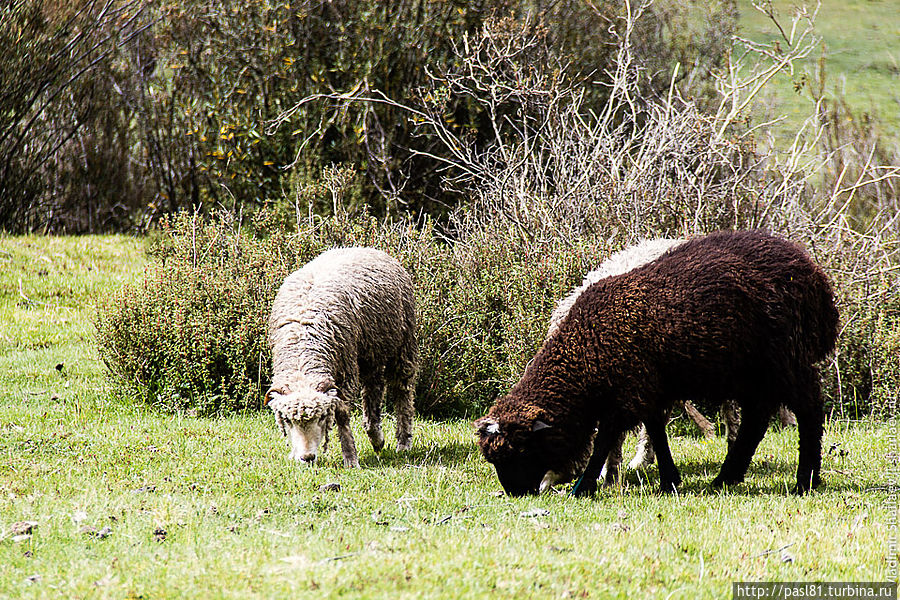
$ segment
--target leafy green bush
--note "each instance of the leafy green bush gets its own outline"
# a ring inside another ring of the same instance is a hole
[[[115,381],[139,400],[169,411],[192,411],[204,414],[258,408],[271,374],[271,356],[266,341],[266,323],[272,299],[283,278],[329,247],[372,245],[397,257],[415,280],[421,362],[415,399],[419,413],[435,417],[479,415],[515,382],[542,343],[552,309],[592,269],[616,248],[589,236],[566,242],[560,239],[528,241],[506,226],[489,227],[450,243],[428,222],[378,220],[365,214],[351,218],[346,213],[304,221],[297,232],[287,234],[273,212],[263,212],[251,227],[241,228],[227,216],[207,223],[187,213],[165,222],[143,279],[108,296],[98,309],[97,332],[100,352]],[[887,414],[900,385],[900,295],[890,277],[882,278],[879,290],[854,288],[839,277],[835,280],[844,326],[835,357],[822,368],[828,411],[847,418]]]
[[[98,308],[97,334],[100,353],[115,381],[140,400],[166,410],[214,414],[259,407],[271,374],[271,356],[266,341],[266,324],[272,300],[282,279],[327,248],[341,246],[372,246],[398,257],[415,281],[421,357],[416,404],[421,415],[477,415],[515,381],[542,341],[555,300],[569,291],[606,249],[600,244],[530,246],[515,238],[510,231],[492,231],[463,243],[448,245],[427,221],[417,226],[409,221],[381,221],[365,214],[353,218],[344,214],[302,222],[299,232],[286,235],[270,213],[261,213],[250,233],[225,215],[207,223],[187,213],[165,222],[142,281],[112,293]]]
[[[118,383],[139,399],[166,410],[192,410],[204,415],[260,406],[260,391],[270,365],[265,344],[267,307],[274,296],[275,284],[287,274],[295,257],[283,252],[278,239],[255,240],[241,233],[227,216],[206,224],[194,215],[182,214],[161,224],[161,237],[152,251],[154,259],[140,282],[126,286],[101,301],[96,324],[100,354]]]
[[[530,244],[519,238],[509,228],[484,231],[463,241],[457,241],[449,251],[449,259],[439,265],[441,272],[431,271],[429,279],[416,279],[421,290],[419,295],[421,364],[417,403],[425,412],[436,415],[459,414],[480,415],[500,393],[504,393],[517,381],[528,362],[543,342],[555,302],[566,294],[601,257],[605,249],[602,244],[591,244],[586,241],[570,244],[558,240],[545,244]]]

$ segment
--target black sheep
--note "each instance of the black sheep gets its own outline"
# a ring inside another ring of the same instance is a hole
[[[557,332],[546,340],[519,382],[476,423],[482,454],[494,465],[503,488],[512,496],[537,492],[545,482],[569,481],[585,469],[577,494],[592,493],[609,450],[623,432],[644,421],[657,455],[662,490],[671,492],[681,481],[672,459],[665,432],[665,416],[675,401],[700,398],[714,405],[733,397],[741,408],[742,422],[714,485],[740,483],[775,411],[781,403],[796,413],[800,441],[796,491],[801,493],[819,485],[824,412],[816,364],[834,348],[839,320],[831,287],[825,274],[798,245],[763,232],[720,232],[688,241],[648,265],[595,283],[578,298]]]

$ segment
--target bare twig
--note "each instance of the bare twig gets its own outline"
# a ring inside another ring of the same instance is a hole
[[[751,559],[769,555],[770,554],[778,553],[796,544],[794,543],[790,543],[776,549],[770,549],[763,552],[759,554],[746,557]]]

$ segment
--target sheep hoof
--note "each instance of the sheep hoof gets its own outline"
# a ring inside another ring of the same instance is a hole
[[[617,464],[614,468],[608,470],[605,465],[598,480],[603,482],[603,487],[606,488],[618,485],[620,472]]]
[[[660,487],[660,492],[663,494],[677,493],[678,484],[681,482],[670,481],[665,482],[661,482]]]
[[[803,495],[807,493],[813,489],[821,485],[821,480],[818,476],[814,476],[812,480],[811,485],[803,483],[798,482],[798,484],[793,488],[792,493],[796,495]]]
[[[376,453],[381,451],[385,444],[385,438],[380,426],[367,426],[366,431],[368,437],[373,448]]]
[[[357,457],[344,457],[344,468],[359,468],[359,463]]]
[[[637,470],[648,466],[653,463],[653,459],[648,459],[644,456],[640,456],[636,455],[628,464],[629,469],[633,470]]]
[[[403,452],[401,451],[406,451],[410,450],[411,446],[411,441],[407,441],[403,442],[398,442],[397,446],[397,450]]]
[[[743,478],[729,477],[724,477],[720,475],[713,480],[712,485],[715,488],[721,488],[725,486],[735,485],[743,482]]]
[[[595,494],[597,490],[597,481],[595,480],[588,481],[586,477],[586,479],[581,481],[580,485],[573,491],[572,495],[576,497],[580,497],[591,496]]]
[[[664,469],[660,474],[660,488],[663,493],[669,493],[677,491],[678,486],[681,484],[681,476],[677,469],[672,469],[671,471]]]

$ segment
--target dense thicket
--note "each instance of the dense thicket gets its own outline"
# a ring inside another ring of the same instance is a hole
[[[242,229],[228,214],[211,221],[185,213],[165,225],[152,253],[154,260],[140,282],[111,293],[100,302],[97,325],[100,353],[125,397],[165,410],[202,414],[221,414],[260,407],[271,376],[271,355],[266,343],[266,324],[273,297],[284,277],[330,246],[372,246],[398,257],[415,281],[421,360],[416,399],[418,413],[431,416],[478,416],[516,381],[543,340],[554,303],[581,281],[582,276],[622,244],[595,236],[525,240],[500,222],[468,237],[466,243],[447,244],[429,223],[382,221],[366,215],[351,217],[344,214],[301,223],[300,229],[291,233],[264,219]],[[839,271],[848,264],[827,259],[828,250],[813,246],[815,257],[827,265],[835,280],[843,324],[837,353],[822,368],[828,410],[835,416],[854,418],[889,414],[900,382],[900,298],[891,275],[860,270]]]
[[[15,0],[0,4],[0,231],[59,230],[72,223],[77,231],[113,230],[130,227],[133,216],[141,213],[144,184],[133,163],[133,138],[128,134],[134,117],[121,102],[121,84],[131,68],[116,61],[121,48],[140,38],[147,18],[141,3],[109,0],[81,0],[74,2]]]

